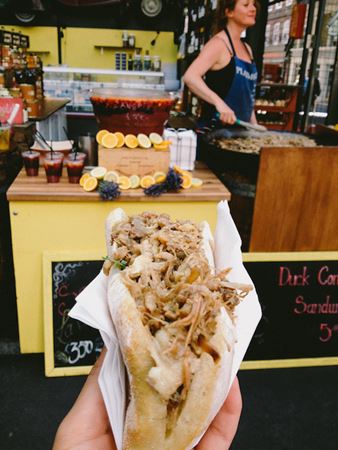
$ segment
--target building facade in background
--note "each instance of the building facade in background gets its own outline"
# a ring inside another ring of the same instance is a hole
[[[265,47],[263,59],[263,74],[269,71],[269,67],[278,67],[284,82],[290,84],[297,84],[299,79],[299,74],[303,53],[303,39],[297,39],[294,41],[290,51],[286,53],[286,47],[289,41],[289,33],[291,20],[292,8],[295,0],[285,0],[277,2],[271,2],[268,8],[268,18],[265,35]],[[324,117],[327,110],[334,69],[335,60],[338,41],[338,4],[337,0],[327,0],[326,3],[317,64],[316,77],[319,81],[320,89],[320,94],[315,101],[314,110]],[[313,23],[312,36],[314,36],[316,24],[318,7],[318,1],[317,1]],[[311,47],[310,49],[307,64],[307,74],[311,59]],[[307,21],[306,17],[304,28],[304,34]]]

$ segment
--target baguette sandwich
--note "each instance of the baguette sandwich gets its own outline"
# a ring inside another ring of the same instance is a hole
[[[227,277],[230,268],[215,275],[212,237],[208,224],[204,222],[198,225],[190,221],[175,221],[165,214],[147,212],[129,217],[119,208],[112,211],[106,221],[106,238],[108,257],[104,264],[103,271],[108,277],[108,303],[127,370],[129,383],[129,400],[126,414],[123,441],[123,450],[187,450],[204,433],[214,415],[213,408],[226,374],[231,366],[235,341],[235,306],[251,291],[251,286],[228,282]]]

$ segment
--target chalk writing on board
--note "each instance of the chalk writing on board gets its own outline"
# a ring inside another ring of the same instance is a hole
[[[90,365],[94,364],[102,349],[103,343],[98,330],[92,328],[75,319],[68,316],[68,313],[75,303],[75,298],[98,274],[102,266],[102,261],[88,261],[52,262],[53,321],[54,337],[54,361],[55,367],[69,367],[81,365]]]
[[[263,316],[245,357],[246,360],[286,359],[291,358],[332,357],[337,356],[338,332],[338,261],[316,261],[267,261],[245,262],[246,267],[254,283],[262,306]]]

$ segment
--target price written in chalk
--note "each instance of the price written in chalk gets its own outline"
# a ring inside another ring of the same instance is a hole
[[[334,333],[338,331],[338,324],[331,326],[329,324],[325,323],[321,323],[320,325],[321,335],[319,338],[321,342],[329,342],[331,339]]]

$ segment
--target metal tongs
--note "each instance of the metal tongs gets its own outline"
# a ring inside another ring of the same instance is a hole
[[[248,129],[251,129],[257,131],[263,132],[267,131],[267,128],[265,126],[257,124],[255,124],[236,119],[236,120],[235,124],[238,125],[242,126]]]
[[[243,121],[237,118],[234,124],[234,125],[238,125],[246,128],[246,129],[258,131],[263,132],[267,131],[267,129],[265,126],[257,124],[255,124]],[[217,111],[216,116],[217,119],[221,118],[220,117],[220,115]]]

